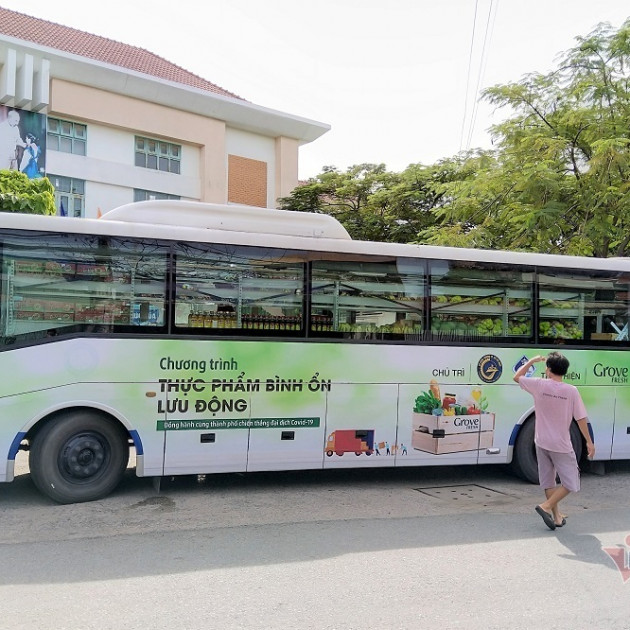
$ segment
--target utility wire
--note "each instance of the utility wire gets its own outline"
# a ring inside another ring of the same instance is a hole
[[[465,95],[464,110],[462,124],[460,134],[460,145],[459,147],[460,153],[463,148],[464,140],[464,134],[467,118],[468,96],[471,71],[474,47],[476,28],[478,5],[479,0],[475,0],[475,7],[471,40],[470,45],[467,75]]]
[[[476,85],[473,95],[473,107],[470,122],[466,131],[470,85],[471,80],[476,34],[477,20],[477,16],[479,12],[479,0],[476,0],[472,33],[469,54],[465,97],[464,110],[460,139],[460,153],[464,148],[469,149],[471,144],[478,111],[479,100],[478,95],[487,61],[487,51],[494,27],[494,23],[496,16],[496,9],[498,5],[498,0],[490,0],[490,4],[488,12],[482,45],[482,50],[478,68]]]
[[[475,93],[473,112],[466,145],[466,149],[470,149],[479,106],[479,92],[487,61],[487,51],[491,40],[494,27],[494,23],[496,16],[496,9],[498,5],[498,0],[490,0],[490,3],[484,36],[481,58]]]

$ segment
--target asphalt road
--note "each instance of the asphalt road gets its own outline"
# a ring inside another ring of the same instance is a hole
[[[541,495],[538,488],[513,478],[501,466],[280,473],[164,479],[159,493],[150,479],[137,479],[131,469],[117,492],[102,501],[66,506],[53,504],[34,489],[22,460],[15,483],[0,485],[0,628],[8,630],[205,629],[384,629],[592,628],[629,629],[630,570],[622,573],[604,549],[609,550],[623,569],[630,551],[630,463],[614,463],[604,476],[584,474],[582,492],[568,497],[563,510],[569,514],[566,527],[551,532],[533,510]]]

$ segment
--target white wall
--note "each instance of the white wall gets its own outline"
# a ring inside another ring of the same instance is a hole
[[[46,169],[48,173],[86,180],[86,194],[85,198],[86,216],[96,216],[96,208],[100,207],[102,211],[133,201],[133,188],[162,192],[190,199],[200,199],[200,181],[199,174],[200,164],[198,147],[182,145],[181,174],[173,174],[134,166],[134,133],[104,126],[89,123],[87,127],[87,157],[49,150],[46,155]],[[125,200],[119,203],[120,198]]]
[[[103,214],[112,209],[133,202],[133,189],[97,182],[86,182],[85,209],[85,218],[98,218],[99,212]]]
[[[234,155],[256,160],[262,161],[267,163],[267,207],[276,208],[275,179],[275,142],[273,138],[261,136],[240,130],[233,129],[228,127],[226,130],[226,160],[227,162],[227,155]]]

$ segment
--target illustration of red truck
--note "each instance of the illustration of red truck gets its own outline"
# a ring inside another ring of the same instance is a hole
[[[340,456],[347,452],[353,452],[359,457],[363,452],[369,457],[374,451],[374,430],[358,430],[350,429],[348,430],[337,430],[333,432],[328,436],[325,448],[326,455],[330,457],[334,453]]]

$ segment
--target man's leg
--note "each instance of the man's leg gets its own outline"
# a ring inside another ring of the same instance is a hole
[[[545,502],[541,503],[539,507],[545,511],[553,514],[556,525],[561,524],[562,520],[562,517],[559,512],[557,506],[560,501],[570,494],[570,490],[561,485],[555,488],[545,490],[547,498]]]
[[[556,525],[562,526],[563,520],[566,516],[566,515],[560,512],[558,508],[557,502],[551,510]],[[546,500],[549,500],[554,492],[558,487],[550,488],[545,489]]]
[[[556,483],[556,472],[551,458],[549,452],[536,446],[537,461],[540,485],[544,490],[547,499],[551,498],[550,497],[557,488]]]
[[[578,492],[580,489],[580,484],[579,469],[575,453],[565,453],[547,452],[553,464],[554,472],[557,471],[561,484],[559,487],[545,490],[547,500],[539,506],[544,510],[553,514],[555,524],[561,526],[564,516],[558,511],[558,503],[572,492]]]

